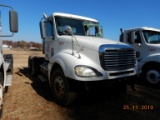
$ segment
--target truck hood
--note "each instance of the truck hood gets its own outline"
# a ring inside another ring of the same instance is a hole
[[[100,46],[106,44],[114,44],[115,45],[116,44],[129,46],[127,44],[116,41],[103,38],[94,37],[86,36],[75,36],[77,40],[80,45],[81,46],[85,48],[91,49],[97,51],[98,51]]]

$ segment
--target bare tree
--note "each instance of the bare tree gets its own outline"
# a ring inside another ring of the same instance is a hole
[[[42,50],[42,44],[41,43],[33,42],[34,41],[27,42],[23,40],[19,41],[14,41],[16,42],[9,40],[3,40],[3,44],[5,44],[9,46],[13,46],[11,47],[16,48],[29,49],[30,47],[34,47],[40,50]]]

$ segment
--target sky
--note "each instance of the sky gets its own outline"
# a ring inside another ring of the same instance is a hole
[[[93,18],[98,20],[100,24],[103,28],[104,37],[113,40],[118,41],[119,39],[120,32],[120,28],[126,29],[131,28],[147,26],[148,27],[160,28],[160,0],[0,0],[0,4],[3,4],[11,6],[18,12],[19,26],[19,31],[11,38],[2,38],[5,40],[22,41],[20,40],[31,41],[41,43],[42,39],[41,41],[39,26],[39,22],[42,17],[43,13],[46,13],[47,16],[54,12],[61,12],[79,15]],[[2,29],[3,31],[3,26],[7,26],[8,22],[9,21],[2,21]]]

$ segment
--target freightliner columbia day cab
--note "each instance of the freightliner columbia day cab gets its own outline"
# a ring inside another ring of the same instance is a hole
[[[28,60],[28,66],[32,74],[36,74],[42,81],[49,81],[50,86],[52,91],[55,102],[61,105],[68,105],[73,102],[76,97],[79,90],[84,89],[89,90],[95,88],[98,90],[98,88],[106,87],[110,82],[120,91],[126,92],[127,86],[126,78],[131,77],[136,75],[137,71],[135,53],[134,49],[130,46],[126,44],[106,39],[103,38],[103,32],[102,28],[97,20],[87,17],[63,13],[54,13],[49,16],[44,15],[40,22],[40,29],[43,46],[43,52],[46,57],[30,56]]]

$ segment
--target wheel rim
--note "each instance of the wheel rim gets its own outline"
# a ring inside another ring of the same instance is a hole
[[[60,99],[62,99],[64,96],[65,92],[65,88],[63,78],[61,76],[57,76],[55,79],[53,88],[54,88],[55,95]]]
[[[146,75],[147,81],[153,84],[155,84],[159,83],[160,79],[160,73],[156,70],[149,70]]]

